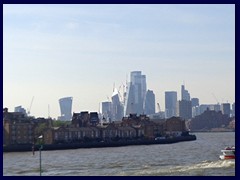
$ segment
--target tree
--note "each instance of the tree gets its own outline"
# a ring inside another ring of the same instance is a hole
[[[57,127],[70,125],[71,123],[71,121],[65,121],[55,120],[57,121],[53,121],[53,127]]]

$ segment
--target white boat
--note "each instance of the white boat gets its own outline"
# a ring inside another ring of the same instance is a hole
[[[220,151],[223,153],[223,154],[218,157],[221,157],[219,158],[223,160],[230,159],[235,159],[235,146],[231,146],[233,147],[227,147],[223,150]]]

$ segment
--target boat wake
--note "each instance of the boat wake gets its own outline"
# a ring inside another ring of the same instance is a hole
[[[226,175],[230,175],[234,176],[235,175],[235,171],[229,174],[219,174],[219,169],[222,168],[224,169],[229,168],[234,169],[235,167],[235,161],[233,160],[229,160],[221,161],[223,160],[220,160],[216,161],[204,161],[197,164],[182,166],[170,166],[165,167],[161,166],[155,167],[150,167],[148,166],[144,169],[138,170],[134,172],[130,173],[131,172],[123,172],[118,175],[122,175],[145,176],[157,176],[155,175],[162,176],[204,176],[207,174],[212,174],[213,176]]]

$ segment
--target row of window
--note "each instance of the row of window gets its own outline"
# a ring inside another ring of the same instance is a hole
[[[19,141],[19,139],[26,140],[32,140],[33,138],[33,136],[16,136],[15,135],[11,136],[11,139],[14,140],[18,139]]]
[[[20,130],[26,129],[24,130],[31,129],[34,127],[31,125],[13,125],[11,126],[12,130],[17,129],[22,129]]]
[[[14,131],[16,130],[12,130],[11,133],[12,134],[24,134],[28,135],[28,134],[30,135],[34,132],[30,130],[31,131],[21,131],[23,130],[19,131],[21,130]]]

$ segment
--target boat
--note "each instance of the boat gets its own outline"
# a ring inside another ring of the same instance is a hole
[[[220,151],[223,153],[223,154],[218,157],[223,160],[230,159],[235,159],[235,146],[231,146],[233,147],[227,147],[223,150]]]

